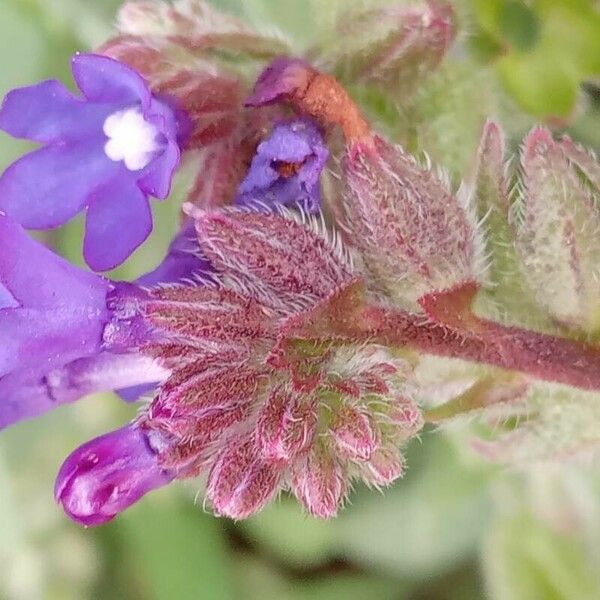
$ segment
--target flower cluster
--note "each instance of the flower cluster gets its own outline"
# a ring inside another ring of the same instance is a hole
[[[72,64],[79,97],[54,80],[9,92],[0,110],[0,129],[43,145],[8,167],[0,178],[0,428],[98,391],[116,390],[126,402],[153,394],[130,424],[76,448],[59,471],[54,496],[71,518],[87,526],[109,521],[150,491],[178,480],[201,476],[214,513],[238,519],[253,515],[283,490],[294,494],[309,514],[326,519],[336,515],[355,480],[383,488],[404,474],[403,446],[429,423],[500,407],[529,417],[522,429],[478,449],[495,458],[550,421],[551,409],[526,410],[547,386],[581,395],[581,407],[600,389],[600,350],[597,346],[600,170],[593,156],[567,138],[556,142],[545,128],[534,129],[523,143],[521,179],[513,186],[519,197],[511,206],[502,132],[497,124],[486,123],[470,185],[455,189],[444,174],[375,131],[340,80],[395,82],[408,64],[411,78],[423,77],[438,66],[454,37],[453,11],[445,2],[428,2],[384,12],[396,22],[397,44],[387,26],[361,47],[342,55],[316,61],[332,71],[325,74],[303,59],[277,55],[286,49],[199,2],[196,12],[144,1],[126,5],[121,16],[121,34],[95,54],[77,54]],[[120,265],[147,238],[153,227],[148,198],[169,198],[174,175],[183,162],[194,166],[195,181],[182,205],[181,226],[161,263],[133,282],[115,281],[97,273]],[[92,272],[73,266],[24,231],[59,227],[85,208],[84,257]],[[473,381],[440,406],[426,406],[429,383],[420,364],[434,356],[472,366]],[[540,326],[534,329],[509,314],[515,288]],[[572,429],[564,449],[580,443]],[[243,54],[244,61],[227,59],[233,53]],[[372,20],[375,12],[354,18]]]

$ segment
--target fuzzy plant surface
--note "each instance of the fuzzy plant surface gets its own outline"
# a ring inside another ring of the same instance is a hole
[[[591,150],[541,124],[527,132],[516,152],[506,141],[503,120],[510,100],[482,97],[457,131],[452,122],[490,74],[484,70],[462,80],[446,57],[461,51],[461,9],[441,0],[356,7],[322,20],[321,30],[300,47],[197,0],[126,2],[119,12],[116,34],[90,53],[75,54],[71,65],[77,93],[55,79],[9,91],[0,110],[0,130],[41,145],[12,163],[0,177],[0,427],[5,428],[96,392],[115,390],[126,403],[142,400],[132,421],[77,448],[67,457],[56,478],[55,497],[70,518],[86,527],[107,523],[150,492],[179,480],[195,479],[213,513],[236,520],[253,516],[282,493],[293,495],[310,516],[326,519],[337,516],[357,481],[380,490],[402,478],[406,469],[405,449],[427,425],[463,427],[470,446],[488,461],[514,464],[595,455],[600,441],[600,166]],[[179,228],[161,262],[126,282],[106,273],[128,259],[162,223],[150,209],[151,197],[180,208]],[[73,265],[26,231],[58,228],[85,211],[83,254],[88,269]],[[179,175],[185,175],[184,196],[170,193]]]

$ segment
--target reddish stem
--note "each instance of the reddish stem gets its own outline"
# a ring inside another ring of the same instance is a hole
[[[462,359],[491,365],[509,370],[521,372],[546,381],[561,383],[588,390],[600,390],[600,349],[586,344],[514,327],[509,327],[481,319],[476,319],[477,327],[470,329],[462,329],[426,320],[422,316],[398,310],[368,305],[363,314],[364,323],[371,325],[362,331],[362,337],[378,343],[393,346],[408,346],[433,355]]]

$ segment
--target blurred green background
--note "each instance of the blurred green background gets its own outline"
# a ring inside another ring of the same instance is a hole
[[[296,503],[285,496],[257,517],[238,524],[214,518],[204,511],[194,484],[176,484],[151,495],[110,524],[98,529],[83,529],[70,522],[52,500],[53,479],[64,457],[77,445],[130,419],[137,408],[124,406],[113,396],[102,394],[0,434],[0,600],[124,599],[129,600],[302,600],[407,599],[430,600],[588,600],[600,599],[600,479],[594,465],[537,466],[521,472],[485,465],[469,448],[467,431],[426,432],[408,448],[408,475],[384,495],[358,487],[338,520],[323,523],[304,516]],[[575,138],[598,150],[600,146],[600,32],[598,3],[585,0],[463,0],[456,3],[463,29],[447,66],[425,86],[408,113],[372,98],[364,98],[374,119],[391,133],[409,115],[420,144],[458,177],[468,166],[484,116],[499,117],[514,143],[537,119],[569,130]],[[109,36],[119,0],[0,0],[0,93],[52,76],[69,82],[69,57],[74,51],[91,49]],[[345,3],[337,0],[214,0],[218,4],[266,31],[278,30],[289,36],[300,50],[309,47],[319,25],[344,10]],[[157,211],[161,227],[116,275],[130,279],[156,264],[176,228],[176,203],[166,204]],[[81,224],[77,222],[47,237],[69,259],[80,261]],[[4,168],[28,146],[2,135],[0,139],[0,168]]]

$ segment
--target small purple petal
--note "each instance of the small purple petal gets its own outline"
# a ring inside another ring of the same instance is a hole
[[[102,341],[103,330],[109,318],[109,312],[106,306],[106,296],[111,284],[107,280],[76,268],[27,236],[21,227],[7,217],[0,215],[0,283],[14,298],[13,307],[0,309],[0,377],[15,369],[44,373],[71,360],[98,352]]]
[[[0,282],[15,300],[18,305],[29,307],[50,308],[73,305],[88,306],[104,306],[107,292],[111,284],[104,278],[76,267],[27,235],[21,226],[7,217],[0,214]]]
[[[91,104],[75,97],[63,84],[56,80],[48,80],[32,86],[16,89],[7,94],[0,110],[0,128],[14,137],[45,143],[70,141],[83,139],[87,136],[97,134],[107,116],[119,108],[111,105],[105,106]]]
[[[252,93],[245,102],[246,106],[260,106],[276,102],[284,95],[296,90],[302,86],[307,73],[311,68],[309,64],[305,61],[300,59],[287,57],[280,57],[273,60],[262,72],[257,80]]]
[[[46,229],[58,226],[69,220],[85,206],[92,191],[102,182],[112,177],[119,166],[105,155],[102,141],[92,138],[69,144],[49,146],[27,154],[10,166],[0,178],[0,210],[27,228]]]
[[[263,156],[276,160],[288,162],[301,162],[313,153],[313,146],[323,144],[322,137],[314,124],[307,120],[303,119],[281,124],[275,127],[270,137],[262,142],[257,149],[257,153]]]
[[[0,310],[0,376],[15,370],[37,373],[44,372],[81,357],[98,353],[101,347],[103,329],[108,317],[107,311],[101,306],[73,306],[60,306],[55,309],[31,309],[27,308],[5,309]],[[68,290],[62,290],[62,295]]]
[[[70,518],[85,526],[99,525],[107,522],[136,502],[149,491],[164,486],[173,480],[174,474],[161,469],[155,452],[152,448],[145,433],[133,424],[90,441],[73,452],[66,460],[59,471],[55,486],[55,497]]]
[[[102,271],[114,268],[126,259],[148,236],[152,230],[152,217],[147,197],[126,173],[122,172],[119,176],[95,190],[87,211],[84,245],[84,256],[87,263],[93,270]]]
[[[167,198],[170,192],[172,179],[175,171],[180,161],[180,157],[181,153],[178,145],[172,140],[168,140],[164,149],[160,155],[151,161],[143,171],[141,176],[138,180],[138,185],[145,194],[161,199]]]
[[[309,119],[297,119],[276,126],[271,135],[259,145],[246,177],[240,185],[235,201],[237,205],[258,207],[263,206],[272,207],[277,205],[290,206],[299,204],[309,213],[319,212],[321,200],[319,178],[328,158],[328,151],[318,126]]]
[[[115,103],[124,107],[141,103],[142,108],[144,111],[150,106],[151,94],[145,81],[140,74],[128,66],[120,62],[106,56],[91,54],[76,54],[72,60],[72,70],[74,78],[80,90],[88,101],[96,103]]]
[[[6,308],[14,308],[19,306],[19,303],[6,287],[0,283],[0,310]]]

